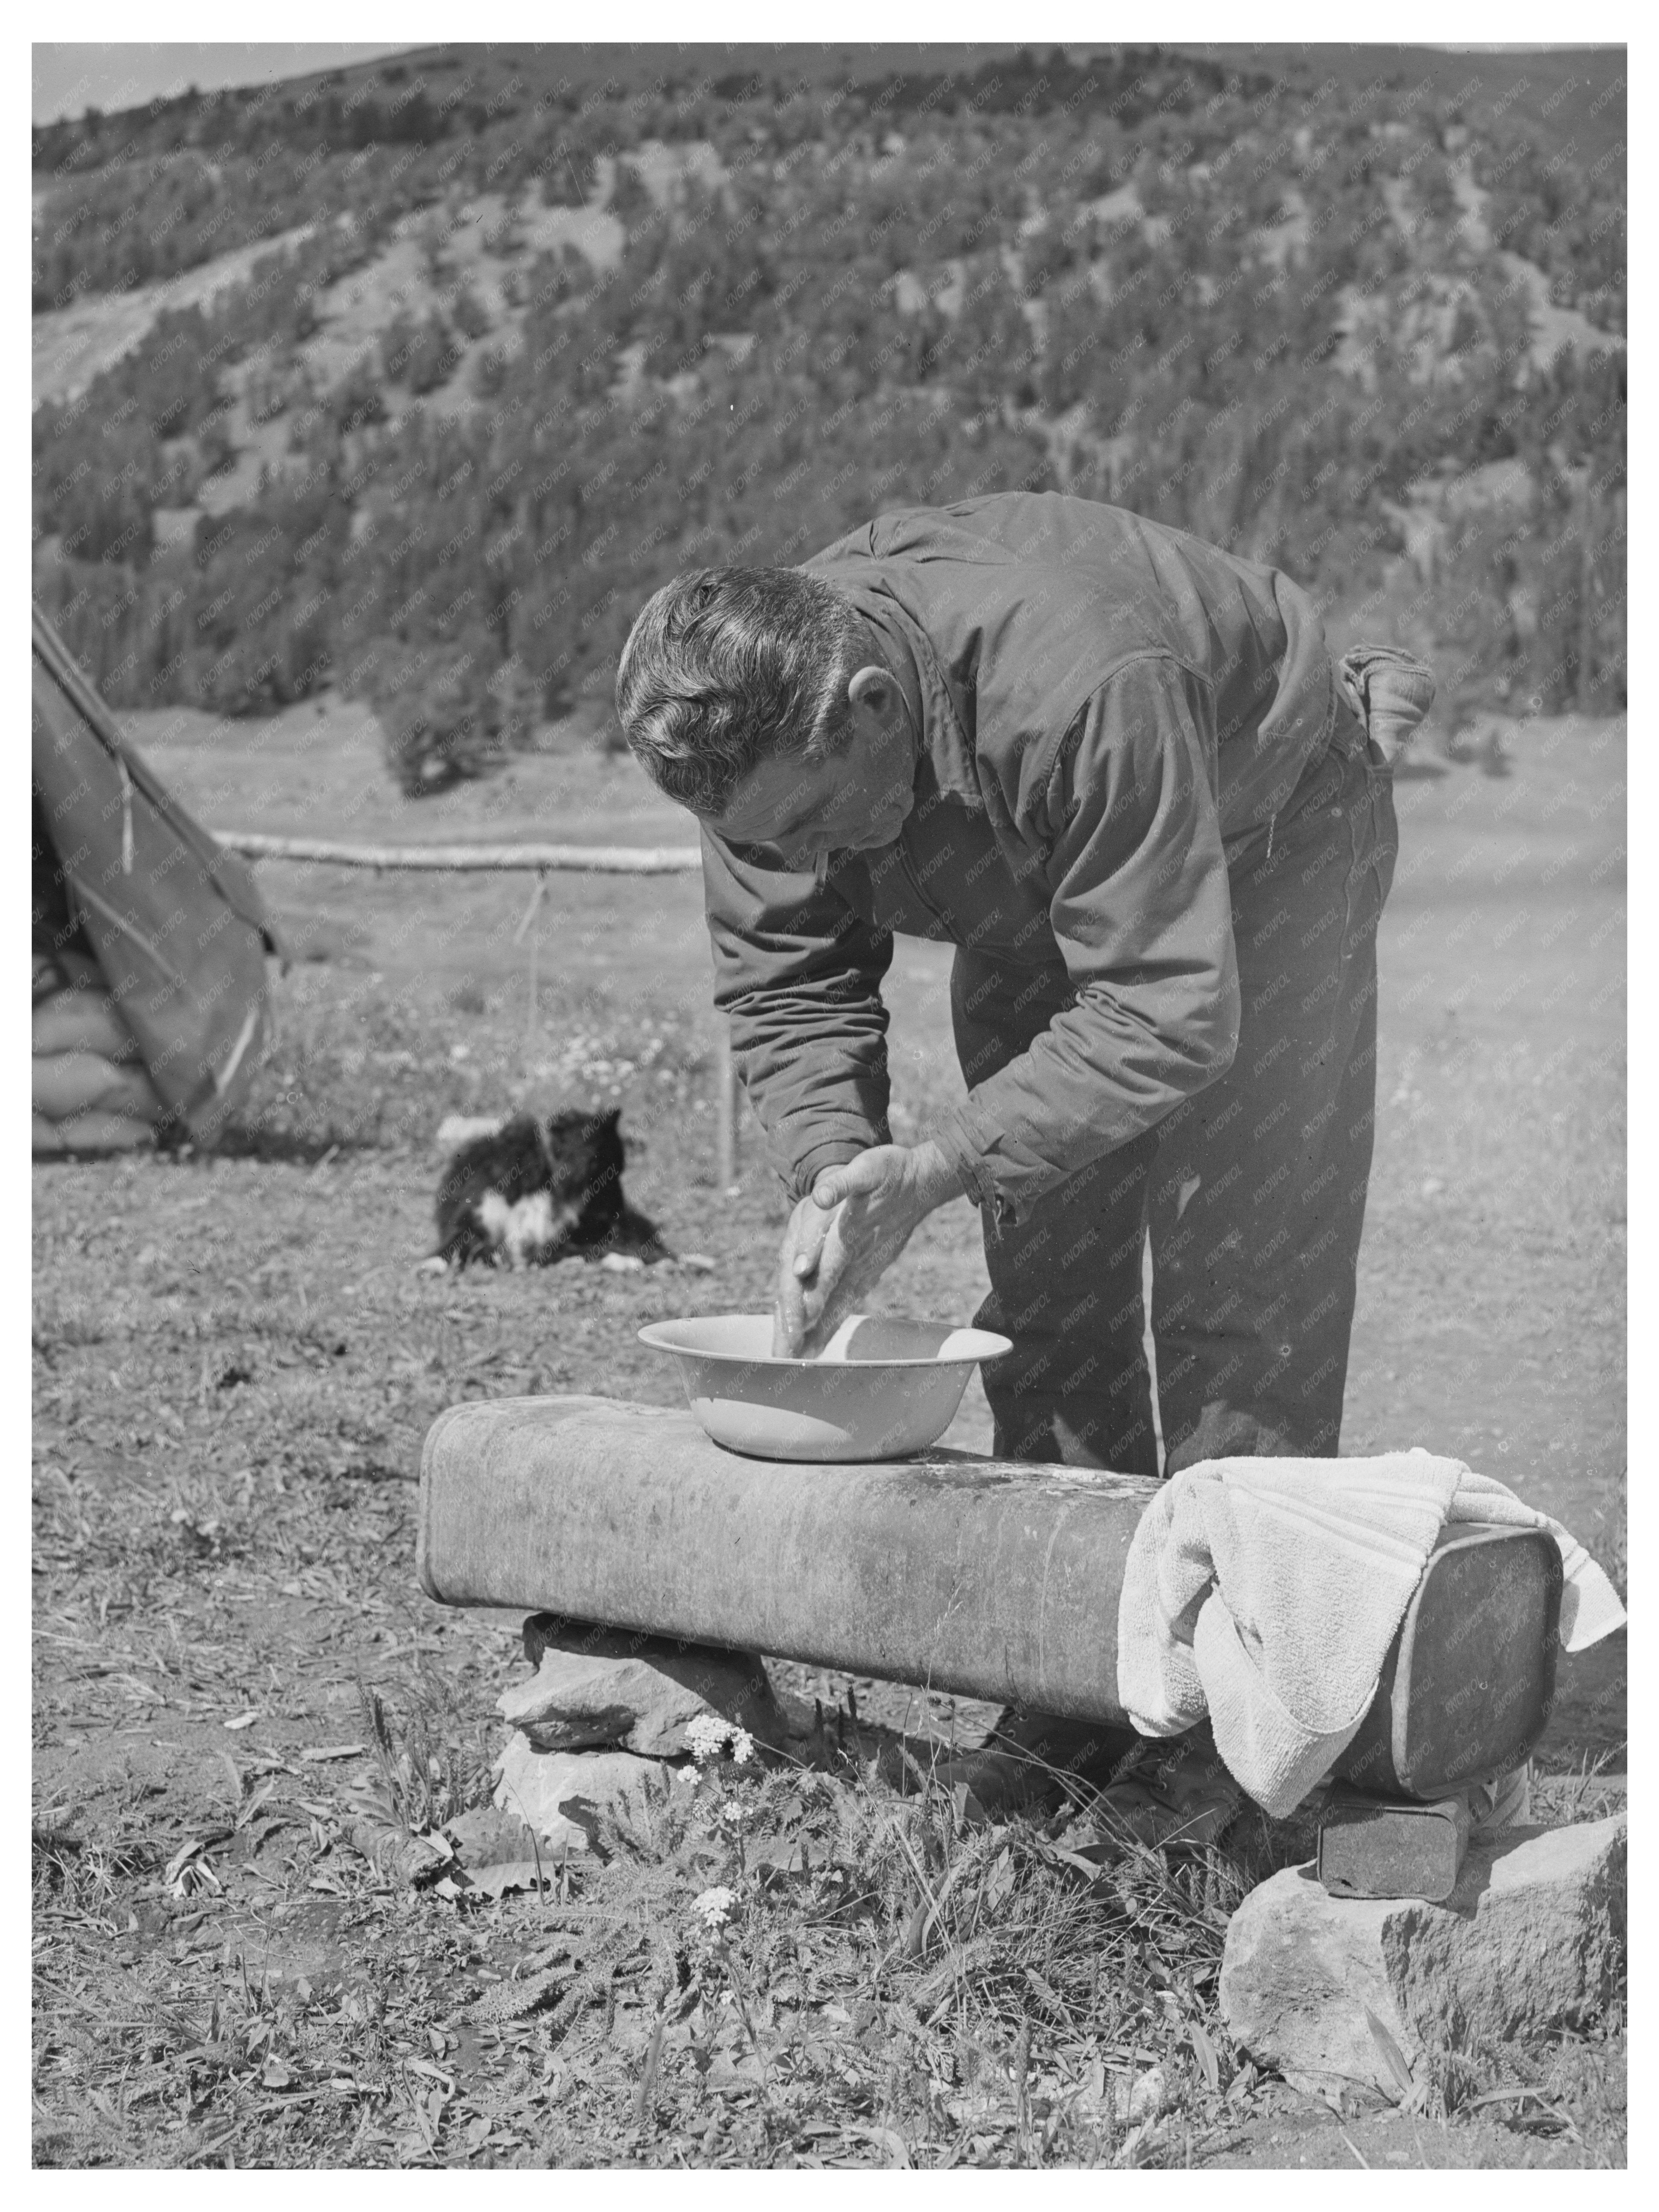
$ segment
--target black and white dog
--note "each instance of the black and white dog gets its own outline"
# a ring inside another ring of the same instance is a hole
[[[434,1201],[438,1243],[431,1259],[458,1271],[474,1260],[511,1267],[546,1265],[568,1256],[622,1254],[649,1264],[673,1257],[653,1223],[628,1203],[621,1183],[626,1154],[617,1109],[597,1115],[577,1109],[556,1114],[544,1126],[528,1114],[515,1115],[494,1133],[477,1136],[454,1153]]]

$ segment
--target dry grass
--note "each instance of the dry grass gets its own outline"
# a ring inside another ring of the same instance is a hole
[[[540,1888],[491,1896],[441,1851],[394,1862],[364,1830],[365,1807],[406,1837],[428,1838],[488,1791],[477,1702],[448,1671],[422,1665],[358,1707],[371,1755],[351,1785],[289,1757],[232,1771],[208,1821],[164,1867],[131,1807],[102,1846],[51,1829],[36,1835],[38,2160],[50,2164],[1117,2166],[1193,2164],[1252,2140],[1285,2099],[1231,2045],[1215,2008],[1227,1918],[1249,1886],[1309,1851],[1308,1829],[1249,1814],[1221,1851],[1131,1851],[1101,1870],[1076,1861],[1054,1840],[1069,1812],[969,1826],[961,1797],[933,1783],[896,1796],[851,1723],[830,1771],[715,1761],[639,1823],[604,1822],[597,1854],[547,1868]],[[1411,2102],[1419,2118],[1559,2146],[1574,2164],[1620,2164],[1624,2152],[1619,2016],[1595,2036],[1439,2054]],[[325,1927],[324,1944],[277,1933],[283,1921]],[[699,1903],[718,1888],[728,1896],[713,1926]],[[211,1928],[211,1961],[191,1939]]]
[[[609,1827],[608,1860],[533,1897],[412,1890],[354,1850],[349,1808],[292,1796],[286,1779],[244,1792],[196,1856],[165,1868],[131,1850],[115,1869],[175,1937],[230,1909],[277,1826],[296,1830],[279,1888],[290,1903],[318,1892],[339,1901],[340,1972],[270,1981],[241,1953],[222,1994],[131,1989],[107,2038],[46,1979],[39,1995],[57,2014],[36,2060],[48,2120],[36,2148],[46,2163],[265,2161],[557,2163],[604,2154],[613,2163],[1054,2164],[1152,2161],[1223,2126],[1251,2093],[1213,2014],[1213,1986],[1227,1916],[1249,1876],[1237,1860],[1135,1854],[1099,1880],[1083,1877],[1030,1822],[969,1829],[944,1790],[898,1799],[850,1752],[836,1774],[712,1766],[641,1829]],[[410,1827],[427,1831],[480,1795],[473,1736],[447,1686],[431,1675],[399,1718],[374,1699],[383,1790]],[[60,1836],[37,1838],[36,1916],[71,1957],[120,1937],[124,1914],[108,1858]],[[695,1900],[717,1885],[731,1892],[730,1916],[710,1929]],[[90,2092],[91,2118],[53,2093],[68,2076]],[[184,2126],[152,2128],[158,2096],[183,2113]]]

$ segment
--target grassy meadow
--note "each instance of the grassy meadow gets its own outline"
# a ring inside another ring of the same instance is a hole
[[[488,1796],[495,1697],[521,1670],[517,1617],[439,1609],[413,1583],[413,1486],[425,1426],[456,1397],[566,1389],[672,1402],[675,1381],[635,1340],[651,1318],[763,1306],[784,1208],[748,1121],[734,1189],[715,1188],[707,955],[697,879],[556,876],[522,937],[528,879],[399,875],[267,863],[260,878],[296,953],[278,994],[278,1037],[240,1130],[218,1154],[35,1167],[35,2160],[49,2166],[1024,2165],[1612,2165],[1625,2157],[1622,2019],[1579,2036],[1455,2054],[1393,2115],[1343,2120],[1259,2075],[1227,2042],[1213,1994],[1226,1912],[1251,1878],[1307,1851],[1306,1833],[1247,1821],[1228,1850],[1183,1863],[1147,1857],[1081,1887],[1038,1821],[966,1831],[942,1792],[898,1800],[872,1780],[851,1719],[972,1741],[985,1709],[791,1668],[788,1685],[844,1717],[840,1777],[710,1771],[690,1803],[546,1894],[452,1897],[406,1887],[351,1847],[366,1809],[434,1820]],[[1494,726],[1492,743],[1425,755],[1397,786],[1402,857],[1383,932],[1378,1137],[1344,1439],[1350,1452],[1417,1443],[1460,1454],[1564,1517],[1624,1582],[1623,722],[1560,720]],[[255,724],[171,712],[133,720],[133,734],[181,798],[210,825],[370,839],[687,842],[689,819],[653,798],[630,763],[576,748],[518,757],[504,776],[416,804],[395,797],[363,710],[328,702]],[[620,1101],[632,1198],[715,1270],[422,1276],[446,1112]],[[1562,1666],[1562,1697],[1540,1759],[1547,1811],[1588,1816],[1624,1802],[1624,1639]],[[953,1085],[942,949],[901,944],[891,984],[898,1133],[918,1130]],[[967,1206],[934,1216],[883,1289],[891,1309],[968,1317],[984,1278]],[[741,1838],[808,1844],[808,1875],[755,1869]],[[690,1898],[720,1881],[743,1899],[723,1937],[700,1933]],[[989,1442],[977,1388],[951,1440]]]

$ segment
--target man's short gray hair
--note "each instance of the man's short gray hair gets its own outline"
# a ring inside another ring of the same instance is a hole
[[[815,760],[836,752],[851,726],[846,686],[861,662],[861,623],[851,603],[824,580],[800,569],[728,568],[688,572],[657,592],[639,615],[623,652],[616,686],[616,705],[630,748],[661,791],[700,815],[719,815],[739,784],[763,758],[795,754]]]

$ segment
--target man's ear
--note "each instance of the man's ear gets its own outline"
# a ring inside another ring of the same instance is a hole
[[[854,707],[861,707],[884,722],[899,703],[898,685],[890,670],[878,664],[866,664],[848,679],[848,697]]]

